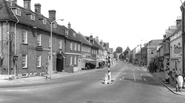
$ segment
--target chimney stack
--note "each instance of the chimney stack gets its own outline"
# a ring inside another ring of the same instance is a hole
[[[68,29],[71,29],[71,25],[69,21],[68,25]]]
[[[176,20],[176,26],[180,24],[182,19],[181,15],[180,17],[179,15]]]
[[[16,4],[17,4],[17,0],[9,0],[9,1],[12,7],[13,6]]]
[[[31,0],[23,0],[24,2],[24,8],[30,10],[31,10]]]
[[[47,11],[49,12],[49,19],[52,21],[56,20],[56,10],[51,10]]]
[[[35,6],[35,13],[41,14],[41,4],[39,3],[37,3],[33,6]]]

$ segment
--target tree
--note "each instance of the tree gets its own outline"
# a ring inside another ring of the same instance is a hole
[[[117,47],[116,50],[117,53],[122,53],[123,51],[122,47]]]

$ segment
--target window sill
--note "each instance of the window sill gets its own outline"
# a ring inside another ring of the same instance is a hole
[[[37,69],[41,69],[41,66],[38,66]]]
[[[22,67],[22,69],[29,69],[26,67]]]

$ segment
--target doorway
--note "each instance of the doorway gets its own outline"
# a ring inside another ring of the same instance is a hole
[[[56,64],[57,62],[56,67],[57,72],[62,72],[64,68],[63,65],[64,67],[63,62],[63,58],[62,54],[58,54],[57,57],[57,58],[56,62],[57,60]]]

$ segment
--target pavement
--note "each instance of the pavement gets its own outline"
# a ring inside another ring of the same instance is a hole
[[[78,75],[86,73],[95,71],[103,69],[106,69],[107,67],[104,68],[96,69],[83,70],[76,72],[72,73],[64,72],[60,72],[56,73],[51,76],[51,79],[50,78],[46,79],[46,76],[38,76],[30,77],[15,79],[11,80],[5,79],[0,79],[0,86],[13,85],[21,85],[28,84],[39,83],[46,82],[50,80],[51,80],[59,78],[71,76]],[[7,76],[0,75],[0,78],[6,78],[9,76],[5,75]],[[114,63],[111,67],[111,68],[117,65],[119,63],[115,62],[117,63]]]
[[[151,73],[146,69],[148,68],[143,67],[146,71],[152,75],[153,75],[154,79],[156,79],[158,81],[173,93],[177,95],[180,95],[185,96],[185,89],[182,89],[180,93],[179,91],[177,92],[176,93],[175,82],[176,81],[171,81],[171,84],[166,83],[165,80],[165,73],[163,72],[159,72]]]

